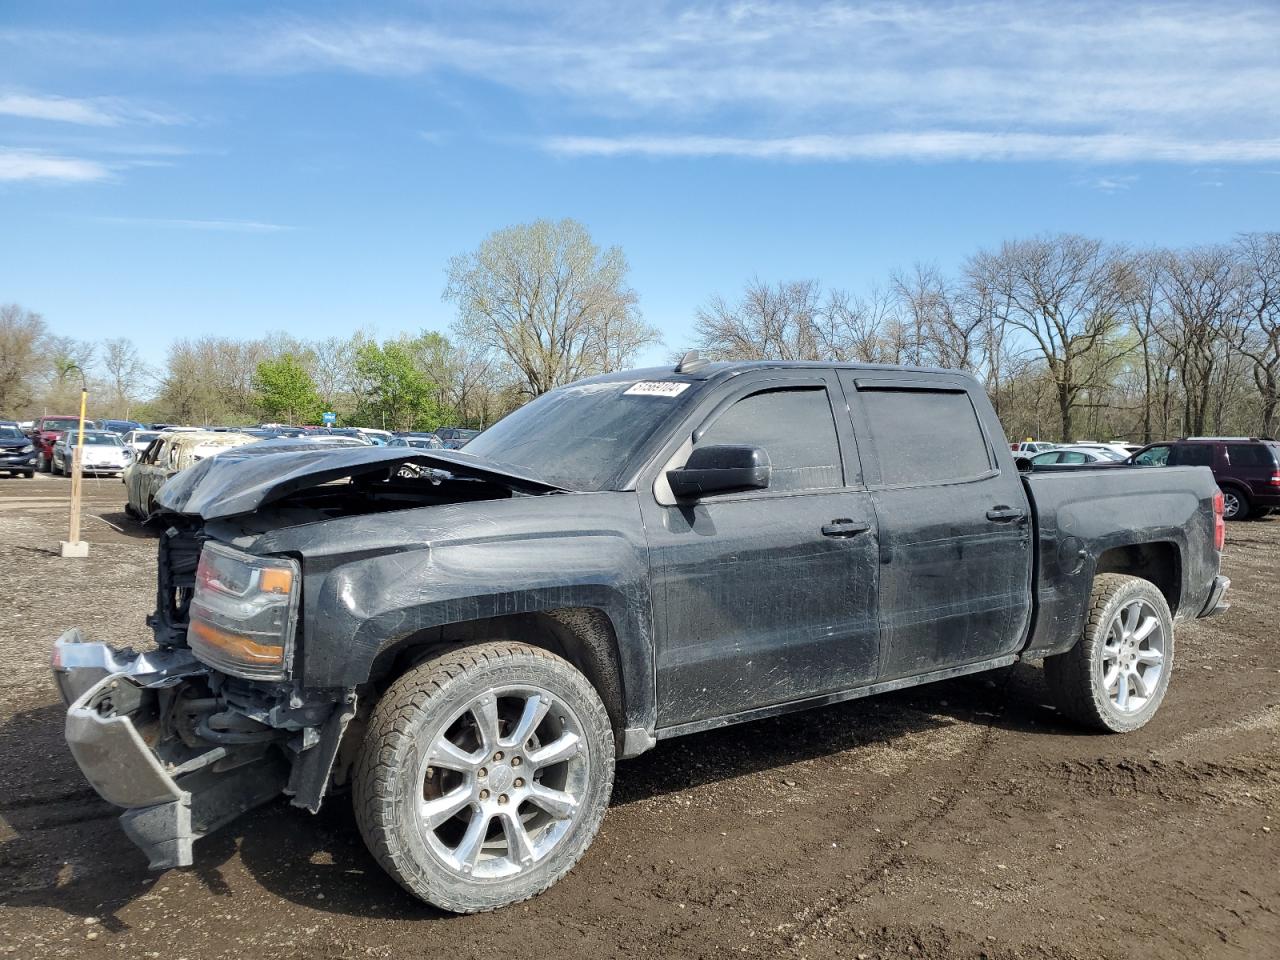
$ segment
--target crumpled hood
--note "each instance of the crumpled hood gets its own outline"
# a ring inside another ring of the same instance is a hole
[[[408,462],[454,475],[503,484],[513,491],[540,494],[564,491],[560,488],[510,466],[472,456],[459,451],[377,447],[319,447],[315,450],[254,453],[252,443],[203,460],[172,477],[159,491],[156,502],[165,510],[210,520],[250,513],[295,491],[345,477],[384,473]]]

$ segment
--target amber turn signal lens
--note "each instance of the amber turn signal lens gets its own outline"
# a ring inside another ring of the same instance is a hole
[[[261,591],[267,593],[288,594],[292,586],[292,570],[280,568],[266,568],[261,570],[259,585]]]
[[[234,660],[254,665],[281,664],[284,658],[284,650],[282,646],[261,644],[246,636],[223,630],[205,622],[192,619],[189,629],[200,642],[221,651]]]

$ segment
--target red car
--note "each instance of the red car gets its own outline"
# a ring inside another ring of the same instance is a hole
[[[77,430],[79,423],[79,416],[47,415],[36,420],[31,435],[32,442],[35,447],[37,470],[48,473],[51,469],[53,444],[68,430]],[[93,421],[86,421],[87,426]]]

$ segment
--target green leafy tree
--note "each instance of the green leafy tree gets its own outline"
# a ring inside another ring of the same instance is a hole
[[[355,365],[360,397],[357,418],[364,424],[395,430],[436,427],[440,424],[441,411],[437,399],[437,386],[418,363],[410,346],[402,342],[393,341],[380,346],[374,343],[363,344],[358,350]]]
[[[259,407],[266,420],[284,420],[291,423],[316,423],[322,411],[322,403],[313,380],[299,360],[290,353],[273,360],[265,360],[258,363],[254,378],[254,388],[258,394]]]

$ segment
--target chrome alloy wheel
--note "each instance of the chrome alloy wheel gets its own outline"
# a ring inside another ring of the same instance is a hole
[[[529,869],[544,859],[571,830],[589,784],[590,760],[580,721],[570,706],[542,687],[522,686],[488,690],[457,712],[422,750],[418,776],[417,822],[425,843],[437,859],[462,878],[477,880],[507,878]]]
[[[1233,491],[1228,489],[1223,491],[1223,513],[1224,519],[1235,519],[1241,513],[1242,505],[1239,495]]]
[[[1166,642],[1165,633],[1155,609],[1146,601],[1139,599],[1122,606],[1112,619],[1098,663],[1103,687],[1114,708],[1121,713],[1135,713],[1142,710],[1158,687],[1165,664]]]

